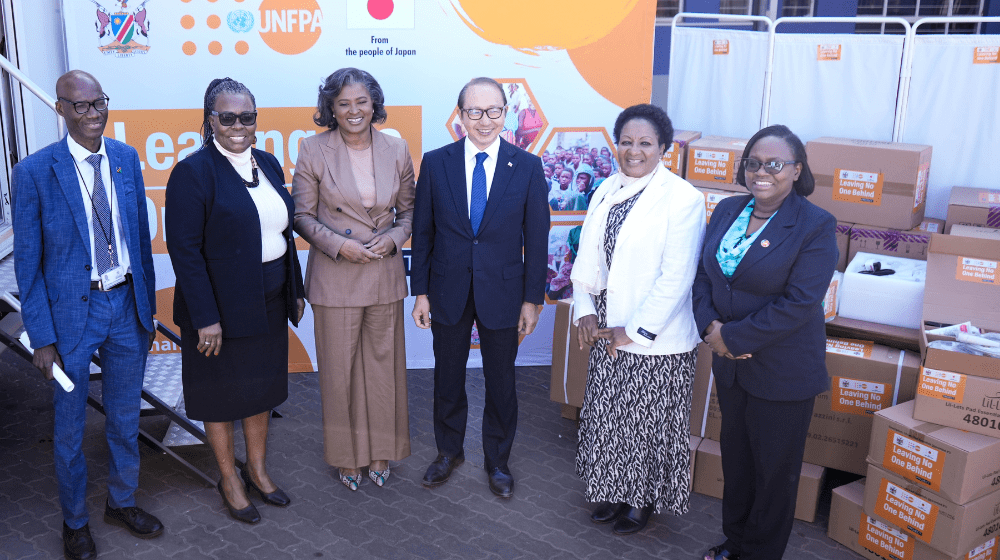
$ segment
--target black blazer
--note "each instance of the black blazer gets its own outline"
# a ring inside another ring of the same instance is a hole
[[[167,247],[176,277],[173,320],[181,329],[198,329],[220,322],[224,338],[238,338],[266,333],[267,329],[261,248],[260,224],[255,204],[238,174],[226,158],[211,141],[205,147],[179,162],[172,171],[167,184],[164,221]],[[275,156],[252,148],[252,154],[263,173],[285,203],[289,219],[284,234],[288,248],[285,254],[286,268],[286,307],[289,320],[297,324],[297,299],[304,295],[302,276],[292,235],[294,203],[284,186],[283,172]]]
[[[444,325],[453,325],[460,319],[467,303],[470,285],[474,284],[477,317],[487,329],[500,329],[516,326],[523,301],[542,305],[547,271],[547,249],[549,226],[548,188],[540,158],[501,140],[494,177],[478,235],[474,237],[469,217],[465,167],[465,139],[424,154],[417,183],[412,237],[411,290],[413,295],[428,295],[434,321]]]
[[[750,195],[729,197],[718,203],[708,227],[701,260],[693,288],[693,307],[700,333],[714,320],[722,321],[722,339],[733,355],[752,354],[750,359],[736,361],[713,355],[713,372],[718,383],[730,388],[736,380],[750,394],[763,399],[781,401],[804,400],[829,389],[829,379],[825,365],[826,342],[823,301],[838,260],[835,232],[836,218],[792,191],[785,200],[774,218],[761,232],[736,269],[732,279],[726,279],[715,256],[722,238],[750,200]]]

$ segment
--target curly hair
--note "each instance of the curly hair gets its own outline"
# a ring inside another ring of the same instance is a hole
[[[640,119],[649,122],[656,129],[658,145],[669,146],[673,140],[674,130],[671,121],[664,110],[651,104],[638,104],[627,108],[620,113],[616,120],[614,127],[614,139],[616,146],[619,142],[620,136],[623,127],[630,121]]]
[[[745,177],[745,160],[758,140],[768,137],[774,137],[784,140],[792,150],[794,160],[802,165],[802,170],[797,180],[793,183],[793,187],[797,194],[804,197],[809,196],[814,191],[815,181],[807,161],[807,155],[804,144],[786,125],[772,125],[762,129],[753,135],[748,142],[741,158],[736,178],[737,183],[747,188]]]
[[[203,145],[207,145],[212,141],[214,134],[210,122],[211,113],[214,109],[215,103],[218,96],[223,93],[238,94],[244,94],[248,96],[255,110],[256,104],[254,96],[245,85],[229,77],[212,80],[207,89],[204,96],[204,115],[201,130],[203,138]]]
[[[338,126],[332,107],[334,100],[338,97],[345,86],[352,84],[361,84],[366,88],[372,101],[373,110],[372,123],[379,124],[384,123],[387,117],[384,94],[377,80],[369,73],[363,70],[351,67],[337,69],[325,79],[318,92],[317,111],[313,118],[316,125],[326,127],[331,130],[336,130]]]

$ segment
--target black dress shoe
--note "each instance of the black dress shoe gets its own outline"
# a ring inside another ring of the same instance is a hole
[[[137,507],[112,508],[107,501],[104,516],[105,523],[121,526],[125,528],[134,536],[145,539],[155,538],[163,533],[164,527],[160,521],[154,516]]]
[[[740,556],[737,554],[732,553],[727,550],[724,543],[711,548],[704,556],[704,560],[739,560]]]
[[[261,519],[260,514],[252,502],[248,507],[238,510],[234,508],[227,498],[223,489],[221,479],[216,487],[222,497],[224,503],[232,517],[237,520],[245,523],[252,524],[258,523]]]
[[[77,529],[71,529],[64,522],[63,529],[64,556],[66,560],[85,560],[97,558],[97,550],[89,529],[89,524]]]
[[[423,478],[422,483],[425,487],[436,487],[446,482],[455,468],[464,462],[464,454],[453,457],[449,457],[439,453],[437,458],[430,464]]]
[[[506,468],[496,467],[489,474],[489,487],[494,495],[504,498],[509,498],[513,495],[514,481],[513,476],[508,472]]]
[[[626,508],[626,504],[622,503],[608,502],[600,502],[591,515],[591,520],[595,523],[601,524],[608,523],[615,521]]]
[[[613,526],[613,532],[620,535],[634,534],[640,531],[645,527],[654,508],[652,503],[641,508],[637,508],[630,506],[625,507]]]
[[[246,486],[247,491],[256,491],[261,497],[265,503],[281,507],[285,507],[290,504],[290,499],[285,492],[278,488],[273,492],[267,494],[254,483],[247,470],[241,469],[240,474]]]

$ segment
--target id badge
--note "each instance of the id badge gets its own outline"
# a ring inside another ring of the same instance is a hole
[[[101,275],[101,291],[109,291],[126,281],[125,270],[120,264]]]

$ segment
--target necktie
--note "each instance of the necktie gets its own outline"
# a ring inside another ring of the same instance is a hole
[[[110,269],[118,264],[117,250],[114,241],[114,228],[107,194],[103,182],[101,167],[102,154],[95,154],[87,157],[86,161],[94,167],[94,185],[92,197],[93,223],[95,258],[99,274],[103,274]]]
[[[478,231],[483,217],[487,201],[486,177],[484,165],[484,161],[488,156],[485,152],[481,152],[476,155],[476,164],[473,170],[470,211],[470,221],[474,235],[478,235]]]

